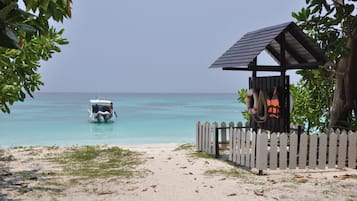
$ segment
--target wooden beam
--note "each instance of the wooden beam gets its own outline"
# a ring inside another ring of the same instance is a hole
[[[295,49],[290,46],[290,45],[285,42],[285,50],[299,63],[307,63],[307,60],[302,57],[297,53]]]
[[[268,44],[266,48],[269,52],[269,54],[270,52],[272,56],[278,61],[279,61],[280,64],[280,58],[279,54],[271,45],[270,43],[269,46]]]
[[[289,31],[289,32],[304,48],[307,51],[318,61],[322,62],[326,62],[323,57],[322,55],[315,51],[315,50],[309,43],[305,41],[306,39],[305,37],[301,36],[301,34],[297,33],[301,30],[297,29],[297,31]],[[304,34],[303,32],[302,34]],[[309,40],[308,38],[307,40]]]
[[[290,70],[307,69],[316,69],[318,68],[318,64],[294,64],[290,65],[285,65],[285,70]],[[256,71],[272,71],[281,72],[281,66],[260,65],[259,65],[258,64],[255,68]],[[255,71],[250,67],[246,68],[240,67],[224,67],[223,70],[242,71]]]

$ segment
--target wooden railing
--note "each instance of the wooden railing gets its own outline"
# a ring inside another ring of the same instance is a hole
[[[237,165],[249,168],[256,168],[261,174],[263,170],[269,169],[273,170],[278,169],[303,169],[307,168],[311,169],[342,168],[347,167],[352,168],[356,168],[357,154],[357,133],[337,130],[329,134],[322,133],[318,135],[307,135],[304,133],[300,135],[296,133],[282,133],[254,132],[240,123],[236,126],[230,122],[227,133],[225,127],[219,127],[217,123],[203,123],[197,122],[196,129],[196,141],[197,151],[203,151],[218,157],[220,153],[220,149],[226,149],[225,153],[229,154],[227,159]]]

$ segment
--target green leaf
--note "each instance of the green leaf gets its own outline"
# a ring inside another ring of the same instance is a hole
[[[14,49],[20,49],[18,45],[19,40],[18,39],[14,33],[10,28],[6,27],[5,29],[0,30],[0,46],[1,46]]]
[[[16,24],[13,26],[17,27],[17,28],[22,30],[26,32],[33,33],[37,31],[36,29],[29,25],[25,24]]]
[[[18,7],[17,3],[15,2],[11,2],[10,4],[6,6],[2,9],[0,9],[0,17],[1,21],[5,22],[11,11],[12,11]]]

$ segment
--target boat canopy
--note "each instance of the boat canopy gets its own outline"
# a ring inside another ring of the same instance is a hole
[[[94,100],[90,100],[90,104],[95,104],[104,105],[108,105],[113,102],[109,100],[104,100],[96,99]]]

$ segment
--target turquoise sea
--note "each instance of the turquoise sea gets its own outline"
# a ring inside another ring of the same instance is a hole
[[[111,145],[165,143],[193,143],[195,138],[195,125],[197,121],[205,122],[222,121],[242,121],[241,111],[245,108],[243,104],[238,104],[236,94],[149,94],[106,93],[102,94],[84,93],[36,93],[34,99],[28,98],[24,102],[15,104],[11,109],[11,114],[0,113],[0,147],[48,145],[60,145],[107,144]],[[104,98],[112,100],[119,116],[115,123],[88,123],[88,100],[96,97]]]

